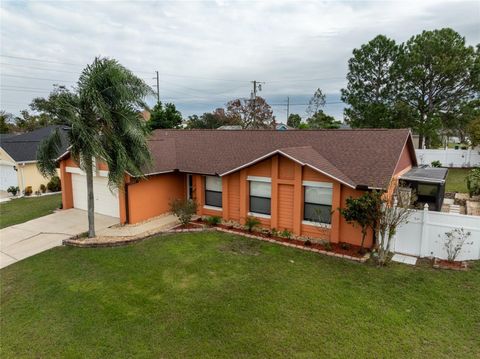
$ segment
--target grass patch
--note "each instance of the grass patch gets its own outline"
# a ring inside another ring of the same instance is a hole
[[[219,232],[177,234],[159,237],[127,247],[92,249],[58,247],[5,268],[0,273],[2,315],[0,323],[2,338],[0,358],[36,357],[133,357],[172,358],[291,357],[453,358],[472,358],[480,356],[480,265],[467,272],[444,271],[398,265],[382,269]]]
[[[446,186],[445,188],[446,192],[455,192],[468,193],[467,185],[465,179],[471,169],[457,168],[449,168],[446,182]]]
[[[61,194],[57,194],[53,195],[49,195],[32,198],[27,198],[25,197],[11,200],[7,202],[0,203],[0,228],[7,227],[16,224],[25,222],[51,213],[60,206],[61,200]]]

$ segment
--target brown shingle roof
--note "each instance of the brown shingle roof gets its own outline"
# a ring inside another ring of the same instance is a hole
[[[373,130],[342,130],[294,131],[256,130],[238,131],[204,130],[155,130],[149,144],[155,162],[148,174],[158,173],[175,170],[200,174],[222,175],[253,162],[274,152],[279,151],[296,160],[331,176],[353,187],[364,186],[375,188],[384,188],[389,182],[405,145],[410,139],[409,129],[377,129]]]

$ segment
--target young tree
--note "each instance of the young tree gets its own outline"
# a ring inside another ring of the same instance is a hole
[[[319,87],[317,89],[310,100],[306,110],[306,113],[311,116],[313,116],[314,115],[324,107],[326,103],[326,96]]]
[[[181,125],[182,121],[182,116],[173,103],[166,103],[164,107],[161,101],[154,106],[151,112],[151,116],[149,122],[148,120],[148,125],[151,130],[160,129],[177,128]]]
[[[111,188],[122,188],[126,172],[141,177],[145,168],[152,162],[147,142],[148,129],[137,109],[145,107],[144,98],[152,92],[145,82],[114,60],[106,58],[96,58],[92,64],[87,66],[80,75],[75,92],[69,92],[62,96],[57,105],[60,114],[69,126],[68,137],[70,144],[70,154],[86,174],[88,214],[89,237],[95,237],[93,178],[93,160],[97,158],[105,161],[109,167],[108,182]],[[60,132],[55,131],[40,144],[37,155],[37,165],[42,174],[47,177],[56,174],[56,159],[61,143]]]
[[[400,80],[399,85],[402,100],[415,110],[415,118],[411,127],[419,134],[419,147],[422,148],[424,144],[429,148],[431,140],[442,126],[442,114],[450,113],[463,103],[471,99],[478,88],[478,78],[479,74],[478,55],[472,46],[466,46],[465,39],[452,29],[446,28],[440,30],[426,31],[409,39],[400,49],[398,59],[395,66],[395,70]]]
[[[227,110],[226,115],[231,122],[240,123],[244,129],[255,129],[268,128],[272,126],[274,119],[273,112],[270,106],[262,97],[257,96],[255,100],[247,99],[238,99],[230,101],[227,105]]]
[[[300,115],[298,114],[292,114],[294,113],[290,114],[287,120],[287,125],[293,128],[299,128],[302,119]]]
[[[349,105],[344,111],[346,122],[353,127],[381,128],[382,127],[389,128],[400,127],[393,121],[394,105],[397,94],[396,77],[392,67],[398,53],[398,47],[394,41],[383,35],[379,35],[359,49],[353,49],[353,57],[348,61],[347,88],[341,90],[342,96],[342,101]]]
[[[400,191],[398,183],[392,182],[390,186],[392,195],[388,198],[383,198],[379,213],[377,219],[379,244],[378,247],[378,264],[381,266],[385,265],[390,251],[391,242],[397,230],[400,225],[407,222],[411,214],[411,207],[415,200],[415,196]]]
[[[357,198],[351,197],[347,198],[345,208],[339,208],[340,213],[348,223],[359,225],[362,233],[361,250],[362,254],[364,251],[364,246],[365,238],[369,228],[375,233],[381,205],[381,199],[382,193],[377,191],[366,192]]]

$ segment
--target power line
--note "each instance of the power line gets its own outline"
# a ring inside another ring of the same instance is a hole
[[[49,81],[74,83],[76,81],[68,80],[64,80],[45,78],[33,77],[29,76],[19,75],[6,74],[2,73],[1,76],[13,77],[20,78],[33,79],[40,80],[44,80]]]
[[[16,59],[32,61],[48,63],[57,64],[61,64],[65,65],[76,66],[80,65],[81,67],[81,64],[77,63],[68,63],[55,61],[47,60],[41,60],[41,59],[25,57],[8,55],[0,55],[2,57]]]
[[[80,75],[80,72],[78,71],[69,71],[54,69],[49,68],[32,66],[28,65],[24,65],[5,63],[0,63],[0,65],[5,66],[10,66],[22,68],[27,68],[31,69],[47,71],[52,72],[57,72],[75,74]]]

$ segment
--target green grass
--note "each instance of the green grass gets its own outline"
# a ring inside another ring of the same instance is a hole
[[[50,195],[32,198],[27,198],[25,197],[0,203],[0,228],[8,227],[9,226],[20,223],[52,213],[55,209],[59,208],[61,201],[61,194],[56,194],[54,195]]]
[[[1,358],[95,357],[190,358],[278,358],[400,358],[480,358],[480,265],[467,272],[446,271],[397,265],[382,269],[250,239],[214,232],[203,232],[159,237],[126,247],[89,249],[59,247],[23,261],[1,270]]]
[[[447,175],[445,191],[448,192],[455,192],[468,193],[468,191],[465,180],[468,173],[471,169],[455,168],[450,168]]]

